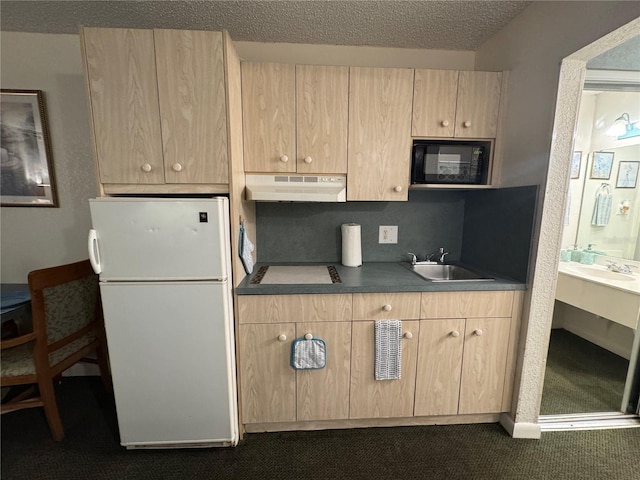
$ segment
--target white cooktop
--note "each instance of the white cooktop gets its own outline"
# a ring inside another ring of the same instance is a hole
[[[260,282],[261,285],[270,284],[331,284],[332,280],[327,266],[270,266]]]

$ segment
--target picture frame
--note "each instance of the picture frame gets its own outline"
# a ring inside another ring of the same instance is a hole
[[[594,152],[592,165],[590,177],[592,179],[600,179],[607,180],[610,178],[614,157],[614,152]]]
[[[616,188],[636,188],[640,166],[640,161],[620,161],[619,165],[617,178],[616,183]]]
[[[0,205],[4,206],[59,207],[53,166],[52,153],[43,90],[26,90],[0,89],[0,96]]]
[[[581,151],[574,151],[573,153],[571,165],[571,174],[570,178],[573,179],[578,179],[580,176],[581,161],[582,153]]]

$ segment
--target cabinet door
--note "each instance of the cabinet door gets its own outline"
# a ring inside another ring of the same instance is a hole
[[[158,84],[166,183],[228,183],[227,130],[225,85],[222,38],[221,32],[170,30],[154,30]]]
[[[315,338],[323,339],[326,344],[327,359],[325,368],[317,370],[300,370],[296,372],[297,380],[297,421],[343,419],[349,418],[349,388],[350,366],[351,336],[351,322],[311,322],[296,324],[296,335],[299,339],[309,333]]]
[[[401,380],[375,380],[375,334],[373,321],[364,321],[352,323],[351,380],[350,409],[350,418],[409,417],[413,415],[414,404],[415,381],[419,327],[419,321],[403,321],[403,334],[412,333],[412,338],[402,338],[402,361]]]
[[[154,47],[153,30],[84,28],[82,32],[89,90],[95,148],[101,183],[164,184],[164,173]]]
[[[419,345],[416,380],[415,404],[414,415],[419,416],[442,415],[454,415],[458,413],[458,406],[462,363],[465,319],[446,319],[444,320],[424,320],[420,322]]]
[[[431,70],[415,69],[413,106],[412,135],[419,137],[454,137],[456,102],[458,86],[458,71],[452,70]]]
[[[495,72],[461,71],[459,75],[455,133],[455,137],[472,138],[496,138],[500,98],[502,73]]]
[[[406,201],[408,197],[411,153],[411,115],[413,88],[413,70],[407,69],[351,67],[350,71],[347,199],[351,201],[366,200]]]
[[[348,90],[349,68],[345,67],[298,65],[296,69],[296,89],[297,173],[347,173]]]
[[[501,412],[507,355],[509,344],[509,334],[511,318],[467,318],[466,323],[464,352],[460,393],[459,414],[492,413]]]
[[[241,64],[242,88],[244,158],[245,172],[296,172],[295,154],[295,66],[287,64],[245,62]]]
[[[240,368],[242,399],[242,419],[246,423],[281,422],[296,420],[296,399],[295,372],[290,365],[290,350],[295,331],[295,324],[252,324],[239,326]]]

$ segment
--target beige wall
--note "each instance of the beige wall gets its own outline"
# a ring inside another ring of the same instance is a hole
[[[24,283],[30,270],[86,259],[86,240],[90,222],[88,199],[96,194],[96,185],[90,140],[84,78],[82,69],[79,39],[78,35],[59,35],[1,32],[1,71],[0,82],[3,89],[43,90],[45,96],[52,147],[52,153],[60,208],[16,207],[1,207],[0,212],[0,255],[1,263],[0,278],[2,282]]]
[[[561,234],[564,216],[564,201],[569,179],[568,168],[572,150],[572,140],[584,66],[581,60],[571,60],[560,76],[562,59],[619,27],[637,18],[640,12],[637,2],[534,2],[500,32],[483,45],[476,54],[476,68],[480,70],[509,69],[509,101],[506,119],[503,180],[506,186],[541,183],[543,195],[535,226],[530,274],[530,287],[525,298],[515,398],[511,417],[502,420],[506,427],[510,424],[515,436],[537,436],[540,432],[537,426],[551,323]],[[547,171],[551,155],[564,157],[565,164],[554,170],[547,181]],[[556,110],[556,100],[566,96],[572,99],[573,108]],[[560,138],[551,136],[554,130],[567,137]]]

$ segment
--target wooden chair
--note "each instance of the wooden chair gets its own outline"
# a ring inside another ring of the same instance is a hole
[[[31,296],[33,332],[0,342],[1,358],[1,387],[32,384],[33,386],[1,406],[1,413],[27,408],[43,407],[53,438],[57,441],[64,439],[64,432],[55,397],[54,382],[68,368],[80,361],[88,361],[98,364],[103,383],[108,391],[112,389],[109,374],[104,328],[97,275],[92,270],[89,260],[29,272],[28,280]],[[97,361],[84,358],[94,350],[97,354]]]

